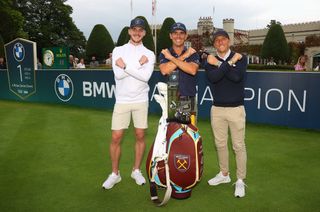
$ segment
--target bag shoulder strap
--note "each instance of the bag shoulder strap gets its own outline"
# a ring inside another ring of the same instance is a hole
[[[166,191],[164,197],[162,201],[159,199],[157,190],[157,186],[154,179],[158,172],[156,166],[154,167],[152,172],[152,176],[150,180],[150,191],[151,199],[158,207],[165,205],[169,200],[171,196],[172,190],[172,188],[170,184],[170,175],[169,168],[167,160],[167,156],[166,158],[158,158],[160,159],[164,159],[165,164],[166,180]],[[160,160],[159,160],[155,162],[157,164]]]

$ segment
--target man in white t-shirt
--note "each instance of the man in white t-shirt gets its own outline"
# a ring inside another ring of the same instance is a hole
[[[155,56],[153,52],[144,47],[142,40],[146,33],[144,19],[136,18],[131,21],[130,27],[128,31],[130,38],[128,43],[114,49],[112,54],[113,58],[112,63],[116,87],[115,92],[115,98],[116,100],[112,117],[112,138],[110,146],[110,155],[112,163],[112,172],[103,184],[102,187],[106,189],[111,189],[115,184],[120,182],[121,178],[119,168],[119,162],[121,150],[120,144],[124,134],[125,129],[129,127],[131,119],[132,118],[135,130],[135,159],[131,176],[139,186],[147,183],[140,170],[141,163],[145,149],[145,129],[147,129],[148,111],[148,104],[149,100],[148,96],[149,88],[148,82],[153,72],[155,60]]]

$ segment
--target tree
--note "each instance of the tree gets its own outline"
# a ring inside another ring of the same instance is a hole
[[[24,19],[23,15],[18,11],[14,9],[14,5],[12,0],[1,0],[0,3],[0,33],[2,36],[4,43],[6,43],[18,37],[25,38],[27,38],[27,34],[23,31],[23,27]]]
[[[105,59],[109,53],[111,53],[114,48],[114,43],[110,34],[103,24],[96,24],[90,34],[87,44],[86,52],[86,56],[90,58],[94,56],[99,60]]]
[[[265,59],[269,59],[273,58],[278,64],[281,61],[288,61],[289,57],[289,50],[287,42],[285,37],[284,32],[280,24],[275,22],[273,19],[270,24],[270,28],[263,43],[261,50],[261,57]]]
[[[28,33],[29,39],[33,41],[37,42],[38,50],[38,54],[41,54],[41,49],[45,47],[60,46],[64,46],[69,47],[71,53],[76,55],[81,53],[84,51],[86,40],[82,32],[77,28],[72,19],[70,15],[72,14],[72,7],[65,4],[66,0],[26,0],[28,1],[20,0],[13,0],[16,11],[17,10],[23,15],[24,19],[24,23],[23,30]]]
[[[141,16],[139,16],[136,18],[140,18],[144,20],[145,21],[146,33],[145,37],[143,39],[143,43],[145,47],[152,51],[154,51],[155,50],[153,37],[148,22],[145,17]]]
[[[4,57],[5,56],[4,49],[4,42],[2,37],[0,33],[0,57]]]
[[[191,46],[197,51],[199,51],[203,49],[203,44],[202,39],[203,41],[203,37],[202,35],[194,34],[192,35],[188,35],[188,39],[187,40],[191,42]]]
[[[239,44],[241,45],[236,45],[232,46],[232,50],[236,51],[235,52],[251,54],[252,55],[260,56],[261,52],[262,45],[260,44],[251,45],[245,44]]]
[[[306,47],[305,43],[291,42],[288,43],[289,48],[290,62],[292,64],[296,64],[296,63],[298,59],[301,55],[304,55],[304,52]]]
[[[131,39],[130,38],[128,33],[129,27],[127,26],[123,28],[118,38],[118,40],[116,44],[116,46],[121,46],[127,43],[129,43],[127,42]]]
[[[280,22],[275,20],[271,20],[269,24],[268,23],[267,28],[271,29],[270,28],[271,26],[275,24],[277,24],[281,25],[281,23]]]
[[[205,31],[201,37],[202,37],[201,39],[203,44],[205,45],[203,46],[213,46],[213,40],[212,33],[208,32],[210,31]]]
[[[320,36],[314,35],[310,35],[305,38],[305,43],[306,47],[319,46],[320,46]]]
[[[171,27],[175,22],[175,21],[173,18],[169,17],[167,17],[164,21],[160,30],[159,35],[157,39],[157,55],[158,53],[158,56],[162,49],[168,48],[172,46],[172,40],[170,39],[170,35],[169,35]]]

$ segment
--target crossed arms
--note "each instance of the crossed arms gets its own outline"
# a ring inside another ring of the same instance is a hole
[[[169,62],[160,64],[159,68],[160,68],[161,73],[164,75],[168,75],[172,73],[177,67],[186,73],[193,75],[195,75],[197,72],[199,65],[193,62],[186,62],[185,59],[197,52],[193,49],[194,48],[189,47],[186,52],[177,58],[171,55],[170,51],[167,49],[163,49],[161,52],[168,61],[169,59]]]

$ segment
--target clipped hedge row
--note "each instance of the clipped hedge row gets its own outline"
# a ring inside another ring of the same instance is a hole
[[[248,69],[251,70],[287,70],[291,71],[289,70],[294,70],[294,66],[292,65],[272,65],[256,64],[248,64]]]

